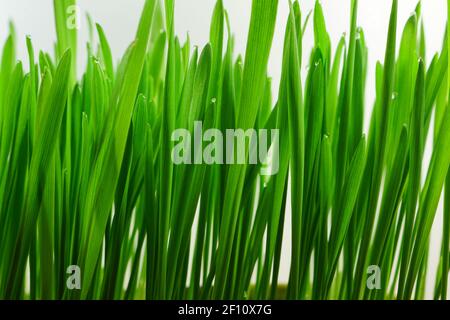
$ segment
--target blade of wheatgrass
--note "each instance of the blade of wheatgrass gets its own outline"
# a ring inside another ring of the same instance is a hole
[[[335,130],[337,125],[336,117],[337,113],[338,99],[339,98],[338,91],[339,75],[341,67],[342,68],[345,45],[345,37],[341,37],[335,52],[334,56],[334,60],[331,69],[330,76],[328,82],[327,94],[326,99],[326,112],[325,129],[327,133],[330,137],[334,137]]]
[[[172,186],[173,174],[173,168],[171,160],[171,151],[172,147],[171,140],[171,135],[175,125],[177,108],[176,103],[177,90],[176,85],[176,43],[174,33],[174,0],[165,0],[166,25],[168,41],[168,49],[164,92],[162,116],[161,121],[160,143],[161,149],[159,163],[161,176],[159,185],[158,234],[158,242],[159,246],[156,253],[156,285],[156,298],[162,299],[167,297],[167,277],[168,255],[168,239],[170,230]]]
[[[324,133],[325,91],[325,67],[321,49],[316,49],[313,54],[311,61],[312,66],[308,75],[305,104],[305,136],[304,141],[309,141],[304,147],[304,167],[302,171],[304,184],[306,187],[303,196],[303,201],[301,221],[299,225],[301,229],[299,236],[300,246],[295,256],[299,255],[299,271],[291,271],[300,273],[299,283],[300,289],[299,294],[294,298],[298,299],[304,296],[307,283],[308,268],[300,266],[306,266],[311,256],[313,243],[307,240],[311,237],[315,226],[314,220],[316,208],[314,199],[316,198],[318,183],[318,173],[320,146],[320,142]]]
[[[153,257],[156,251],[157,239],[156,241],[157,234],[156,230],[157,226],[156,220],[157,214],[157,203],[155,195],[156,195],[155,188],[156,190],[153,168],[154,170],[154,150],[152,130],[149,124],[147,126],[146,139],[147,143],[145,159],[145,164],[143,200],[143,209],[145,213],[144,220],[146,226],[147,236],[147,246],[146,250],[147,255],[146,268],[146,291],[145,296],[147,300],[154,296],[154,289],[152,286],[157,275],[155,275],[156,263]]]
[[[177,128],[190,128],[194,126],[188,122],[190,109],[194,102],[194,109],[201,109],[203,114],[206,98],[206,93],[205,86],[208,80],[204,78],[210,73],[210,68],[203,68],[207,65],[206,60],[209,64],[210,55],[206,54],[202,55],[202,71],[197,72],[198,66],[198,49],[195,47],[185,78],[184,87],[180,99],[180,104],[176,122]],[[191,209],[192,203],[185,205],[189,194],[183,190],[191,190],[192,184],[191,176],[195,168],[184,165],[176,165],[174,168],[174,183],[172,204],[171,231],[174,235],[169,241],[169,251],[179,250],[182,245],[178,242],[183,238],[185,230],[179,227],[187,214],[191,215],[191,211],[196,209]],[[185,275],[177,270],[184,269],[183,258],[173,254],[169,254],[168,289],[168,296],[173,297],[176,285],[175,284]],[[189,150],[183,150],[192,157],[191,152],[192,145],[187,141],[183,140],[183,146],[188,145]],[[196,273],[193,266],[192,277]],[[180,263],[172,263],[178,259]],[[190,140],[186,137],[181,138]],[[210,53],[210,51],[204,50],[206,52]],[[175,229],[180,231],[174,232]],[[189,222],[185,225],[189,226]],[[199,199],[192,199],[195,201]]]
[[[145,127],[147,120],[147,101],[143,95],[139,93],[134,111],[126,148],[125,151],[120,176],[118,181],[114,203],[115,207],[115,212],[114,216],[111,220],[111,234],[105,248],[106,252],[103,296],[105,299],[120,298],[122,295],[122,288],[124,281],[124,272],[120,272],[121,269],[126,269],[130,256],[126,253],[133,249],[127,241],[130,232],[136,234],[140,228],[139,223],[132,224],[133,210],[136,206],[137,199],[142,187],[144,170],[143,155],[145,147],[144,143],[145,139]],[[136,235],[140,244],[143,237]]]
[[[365,222],[355,276],[355,286],[353,292],[353,298],[357,298],[360,294],[363,277],[366,271],[367,257],[376,213],[386,153],[386,140],[384,136],[388,128],[388,122],[394,82],[394,76],[396,41],[397,13],[398,9],[398,0],[393,0],[389,26],[384,68],[382,86],[382,91],[379,103],[381,104],[377,116],[377,124],[375,142],[376,154],[373,165],[373,170],[371,176],[371,185]]]
[[[276,284],[276,279],[278,278],[281,248],[281,244],[282,234],[279,232],[284,224],[284,211],[286,203],[288,173],[289,169],[290,154],[291,132],[293,137],[303,134],[303,128],[301,131],[299,126],[302,122],[302,117],[296,121],[297,117],[289,121],[289,114],[300,114],[301,110],[299,104],[299,91],[295,89],[298,88],[299,84],[298,70],[299,70],[300,49],[297,45],[298,34],[295,31],[297,21],[293,12],[298,5],[297,0],[290,9],[284,42],[282,70],[277,107],[272,111],[272,115],[276,115],[276,128],[280,131],[278,151],[281,156],[278,160],[279,172],[268,182],[267,191],[260,196],[264,198],[260,199],[261,206],[267,197],[273,204],[264,210],[270,210],[268,225],[268,239],[266,251],[266,262],[260,279],[261,284],[257,298],[265,298],[269,283],[269,274],[272,263],[274,264],[272,282],[271,296],[275,296]],[[283,126],[287,122],[290,127],[288,131],[282,130]],[[249,278],[251,273],[247,271]],[[287,95],[291,95],[290,99]]]
[[[355,56],[354,79],[360,79],[360,81],[355,81],[352,93],[352,107],[350,128],[348,145],[350,154],[352,155],[356,149],[359,143],[360,137],[363,133],[364,120],[365,116],[364,112],[365,104],[365,85],[367,73],[367,49],[365,45],[364,34],[363,29],[358,29],[356,43]]]
[[[198,60],[198,48],[194,48],[191,58],[190,64],[186,73],[183,91],[180,100],[180,106],[179,111],[177,115],[176,124],[177,128],[187,128],[189,123],[188,118],[189,120],[190,105],[192,102],[194,92],[194,88],[195,80],[197,76]],[[197,89],[204,89],[201,87]],[[178,201],[175,198],[174,201]]]
[[[224,130],[228,128],[234,128],[236,125],[236,102],[235,71],[233,61],[233,52],[234,40],[230,29],[230,25],[226,11],[224,11],[225,19],[227,27],[228,41],[225,55],[221,69],[221,79],[218,103],[218,113],[217,117],[221,120],[216,123],[217,128]],[[216,256],[216,251],[209,248],[216,248],[219,237],[221,216],[225,199],[223,194],[226,186],[226,178],[228,173],[229,167],[223,164],[220,169],[220,176],[217,183],[220,183],[220,193],[218,193],[216,201],[218,208],[216,208],[205,227],[205,231],[198,231],[205,233],[205,237],[209,236],[206,242],[203,250],[205,254],[196,251],[198,255],[203,254],[203,266],[197,266],[197,268],[203,267],[203,293],[199,296],[210,296],[212,282],[207,280],[212,279],[215,271],[214,267]],[[200,206],[200,215],[206,215],[209,207],[205,208]],[[205,184],[204,189],[207,187]]]
[[[10,30],[10,33],[3,47],[1,58],[0,67],[0,84],[1,88],[6,88],[11,74],[15,65],[16,57],[15,36],[13,30]],[[5,90],[0,90],[0,131],[2,124],[4,115],[3,114],[5,94]]]
[[[244,270],[242,273],[242,277],[239,282],[237,293],[241,295],[241,299],[245,296],[244,293],[248,290],[251,281],[251,277],[257,261],[260,256],[261,245],[263,242],[263,238],[267,221],[270,217],[268,216],[271,211],[269,208],[274,200],[274,180],[270,181],[268,186],[264,190],[261,196],[262,198],[257,209],[255,216],[255,220],[250,231],[246,245],[244,256],[244,260],[240,268]]]
[[[244,130],[250,128],[255,124],[260,94],[265,83],[265,77],[270,50],[274,33],[278,2],[277,0],[266,0],[258,1],[254,0],[252,3],[252,11],[243,76],[242,89],[239,104],[237,122],[237,127]],[[219,298],[223,297],[224,293],[227,276],[227,271],[230,266],[231,250],[236,228],[236,224],[245,174],[245,165],[232,165],[227,180],[225,192],[225,199],[228,199],[224,205],[219,244],[216,271],[216,280],[214,290],[214,297]]]
[[[430,123],[434,104],[437,96],[440,90],[444,90],[442,88],[446,81],[448,69],[448,52],[447,27],[446,30],[446,34],[441,52],[438,59],[435,64],[431,64],[427,72],[426,79],[425,115],[425,127],[427,131]]]
[[[53,0],[57,39],[58,39],[56,47],[57,54],[57,58],[60,59],[67,49],[71,49],[72,56],[71,71],[71,86],[75,84],[76,80],[77,37],[77,33],[79,14],[76,0]]]
[[[322,299],[325,291],[327,270],[326,267],[328,264],[328,219],[332,196],[332,190],[329,186],[331,185],[333,180],[332,163],[332,153],[330,137],[325,134],[321,142],[320,161],[319,194],[320,200],[320,208],[318,221],[317,242],[315,249],[314,259],[314,285],[312,289],[312,299]]]
[[[172,236],[169,243],[170,261],[170,265],[168,265],[168,290],[169,297],[173,293],[175,277],[180,274],[179,269],[180,265],[179,261],[180,249],[188,243],[187,238],[190,235],[203,182],[204,172],[205,168],[201,165],[196,165],[198,158],[204,156],[195,152],[198,148],[194,145],[198,142],[193,140],[186,152],[194,157],[193,161],[194,165],[189,165],[178,171],[179,176],[176,176],[178,184],[173,188],[178,200],[174,201],[173,209]],[[192,136],[195,136],[194,122],[206,119],[206,114],[208,86],[211,69],[211,48],[207,44],[201,55],[194,81],[193,95],[189,109],[190,112],[188,124],[188,129]],[[208,124],[204,123],[203,131],[214,125],[210,120]],[[192,190],[188,194],[182,190]]]
[[[352,0],[351,8],[351,15],[350,34],[348,54],[344,79],[344,87],[342,103],[342,110],[340,113],[339,130],[338,143],[337,164],[338,164],[336,176],[336,198],[340,198],[342,185],[345,183],[344,179],[348,162],[351,158],[350,149],[348,145],[349,141],[351,112],[353,112],[352,107],[352,102],[354,82],[355,54],[356,50],[357,23],[358,0]]]
[[[352,91],[352,110],[350,115],[348,147],[349,154],[353,154],[358,146],[361,136],[363,135],[365,99],[365,90],[367,71],[367,49],[365,43],[364,33],[362,29],[358,27],[357,32],[355,54],[354,79],[361,79],[354,82],[354,87]],[[343,250],[343,257],[344,261],[343,270],[343,277],[346,281],[345,288],[342,286],[339,294],[341,298],[350,298],[353,284],[353,271],[357,256],[357,240],[358,219],[362,212],[355,206],[355,210],[358,214],[353,215],[349,227]],[[359,197],[357,201],[357,206],[363,202]],[[335,152],[339,152],[337,149]]]
[[[327,273],[326,288],[326,296],[329,291],[336,272],[336,268],[345,237],[353,214],[358,192],[362,181],[366,159],[366,138],[363,136],[354,155],[349,167],[345,185],[343,187],[344,194],[349,195],[340,202],[338,209],[340,219],[338,220],[336,225],[333,225],[330,233],[329,244],[329,254],[328,258],[329,266]]]
[[[407,21],[404,28],[400,44],[399,59],[398,57],[395,91],[398,97],[393,106],[393,110],[388,144],[390,145],[389,149],[397,149],[401,147],[398,141],[401,127],[401,125],[410,123],[408,127],[415,125],[411,116],[414,111],[417,116],[420,116],[420,111],[415,111],[419,108],[413,108],[415,85],[417,75],[418,63],[417,55],[418,21],[418,13],[413,13]],[[405,230],[405,237],[409,237],[412,226],[415,213],[417,199],[413,194],[409,195],[407,191],[411,185],[409,185],[405,191],[403,198],[403,202],[399,216],[402,219],[405,209],[408,221]],[[385,256],[381,258],[384,264],[388,263],[389,250],[397,247],[397,240],[393,244],[391,240],[391,243],[385,247],[379,247],[380,243],[373,244],[372,257],[383,250]],[[386,178],[392,186],[392,176],[398,175],[393,167],[398,156],[398,152],[390,154],[387,160],[388,171],[393,173]],[[421,159],[421,149],[415,147],[422,145],[423,135],[422,133],[419,140],[408,140],[412,145],[409,152],[420,152],[413,157]],[[383,207],[390,206],[389,201],[398,201],[394,196],[389,200],[383,199]],[[416,179],[417,171],[410,171],[411,178],[410,182],[414,184]],[[397,227],[393,226],[397,231],[391,230],[390,233],[396,233],[399,237],[400,225]],[[404,253],[403,264],[409,258],[409,253],[402,251]],[[392,234],[387,235],[386,242],[397,237]],[[397,266],[395,278],[402,267],[400,262]],[[378,223],[377,232],[383,228],[383,223]],[[389,274],[383,278],[383,288],[388,278]],[[416,133],[412,131],[410,137],[417,138]],[[382,265],[378,262],[372,261],[372,264]],[[412,165],[417,166],[417,162],[410,162]],[[419,161],[410,157],[409,161]],[[390,195],[385,191],[383,197]],[[405,270],[403,270],[401,278],[403,279]],[[389,269],[389,265],[382,268]],[[405,201],[410,203],[405,206]],[[390,187],[385,185],[385,189]],[[412,128],[407,129],[411,131]]]
[[[23,72],[22,63],[19,62],[14,68],[9,79],[9,83],[5,88],[6,98],[3,105],[2,125],[0,131],[1,131],[0,144],[0,166],[3,168],[7,167],[10,154],[14,146],[14,140],[19,112],[20,101],[22,94],[23,84]],[[6,171],[0,175],[0,181],[5,181],[7,171]],[[2,191],[6,193],[6,190]]]
[[[427,90],[428,88],[428,83],[431,83],[433,78],[436,79],[435,74],[438,73],[438,70],[443,70],[443,72],[440,71],[439,73],[443,73],[443,78],[438,86],[439,88],[436,95],[435,102],[436,102],[434,120],[435,121],[434,128],[434,142],[436,141],[439,131],[442,120],[447,104],[448,93],[447,90],[448,87],[447,82],[448,81],[446,72],[448,68],[447,65],[447,60],[442,58],[443,52],[440,57],[439,54],[436,54],[431,62],[427,72]],[[443,47],[442,51],[447,51],[447,34],[445,34],[443,43]]]
[[[287,113],[289,129],[290,164],[291,182],[291,195],[292,225],[292,259],[289,285],[291,297],[295,298],[299,297],[300,265],[301,227],[303,199],[304,165],[305,158],[304,131],[301,83],[301,75],[300,77],[302,44],[298,42],[298,34],[302,30],[296,30],[293,7],[291,6],[289,19],[290,25],[288,28],[288,56],[287,65],[288,71],[286,83],[287,87]]]
[[[32,238],[33,233],[42,199],[42,193],[45,187],[47,172],[47,164],[50,160],[55,150],[58,132],[61,125],[66,103],[70,70],[71,66],[71,57],[70,50],[64,54],[61,60],[56,71],[55,77],[48,95],[40,109],[40,115],[36,130],[36,135],[38,139],[34,148],[30,166],[29,180],[27,182],[26,201],[23,207],[20,219],[20,227],[15,238],[13,245],[16,248],[14,252],[8,269],[5,288],[6,296],[14,297],[18,297],[22,288],[23,276],[26,265],[26,261]]]
[[[252,3],[252,12],[245,62],[241,95],[239,101],[239,111],[237,123],[237,127],[246,130],[254,125],[256,118],[259,96],[264,84],[266,70],[271,46],[275,28],[275,23],[278,5],[278,0],[266,0],[258,1],[254,0]],[[225,192],[225,199],[230,199],[225,203],[220,234],[218,253],[216,276],[216,283],[220,285],[214,286],[214,297],[219,298],[223,297],[224,293],[228,270],[231,257],[231,249],[236,228],[236,223],[243,184],[243,172],[245,172],[245,165],[233,165],[230,169]]]
[[[425,255],[432,225],[433,223],[441,192],[443,186],[450,162],[450,156],[449,152],[450,144],[450,109],[447,105],[433,153],[430,166],[425,184],[421,195],[418,216],[418,231],[416,235],[414,247],[412,252],[411,259],[405,286],[404,294],[405,298],[410,298],[422,263]],[[448,11],[450,17],[450,1],[447,1]],[[448,38],[447,43],[450,47],[450,33],[447,33]],[[447,71],[450,75],[450,62]],[[450,96],[450,87],[449,90],[449,98]]]
[[[444,114],[447,107],[448,91],[447,77],[445,77],[440,89],[436,98],[436,102],[434,120],[434,142],[436,143],[437,139]],[[442,264],[444,260],[440,259],[436,276],[435,288],[434,293],[434,299],[438,300],[441,294],[443,294],[442,287],[442,277],[443,268]],[[442,241],[441,254],[446,255],[442,251],[442,247],[446,245]],[[444,41],[444,46],[447,47],[447,40]],[[444,210],[446,210],[445,207],[445,197],[444,200]],[[447,188],[447,178],[445,187],[443,188]],[[430,70],[432,67],[430,65]],[[444,241],[444,238],[441,239]],[[434,60],[437,61],[437,59]]]
[[[224,78],[222,69],[225,65],[223,58],[225,23],[229,26],[223,4],[223,0],[217,0],[214,8],[211,21],[209,36],[212,53],[212,66],[210,79],[208,89],[208,102],[215,98],[215,128],[225,131],[225,127],[222,127],[222,121],[221,117],[223,113],[222,109],[224,106],[222,101],[223,95],[222,89]],[[205,176],[205,180],[202,186],[200,204],[200,215],[206,220],[202,230],[199,229],[197,233],[200,237],[208,237],[212,229],[210,223],[205,223],[212,221],[215,212],[220,212],[222,208],[223,181],[226,179],[222,176],[223,170],[223,165],[215,164],[206,168]],[[209,238],[204,247],[205,252],[203,265],[205,265],[209,259]],[[201,267],[201,258],[195,263]],[[196,286],[200,286],[199,282]],[[230,38],[229,43],[232,43]]]
[[[101,49],[101,56],[103,61],[104,67],[109,78],[112,82],[114,79],[114,71],[113,60],[110,46],[107,39],[103,29],[99,24],[96,24],[97,31],[100,43]]]
[[[224,27],[225,20],[223,2],[222,0],[217,0],[213,13],[210,30],[210,43],[212,50],[212,68],[210,80],[208,99],[209,101],[213,98],[218,98],[219,74],[220,76],[221,70],[223,49]]]
[[[15,38],[12,29],[3,47],[0,66],[0,85],[2,89],[0,93],[0,154],[8,154],[8,149],[7,144],[10,145],[10,138],[8,138],[8,134],[4,132],[6,130],[5,127],[9,127],[13,125],[13,123],[8,123],[7,119],[11,116],[8,110],[8,94],[7,90],[16,90],[19,88],[12,87],[10,82],[13,71],[16,67]],[[2,160],[5,156],[0,155],[0,166],[5,167],[6,158]],[[7,172],[0,172],[0,179],[3,179],[3,175]],[[0,198],[0,205],[3,200]]]
[[[286,202],[286,191],[289,157],[283,157],[279,159],[274,159],[277,163],[278,173],[269,179],[267,183],[262,183],[255,215],[254,216],[253,223],[246,221],[250,226],[246,231],[247,236],[243,238],[241,247],[240,258],[244,262],[238,261],[238,268],[235,276],[240,278],[239,284],[234,287],[238,290],[233,294],[241,299],[248,295],[248,290],[251,285],[252,274],[259,257],[258,274],[258,279],[255,288],[255,294],[252,298],[260,299],[266,296],[269,287],[270,275],[280,221],[285,218],[283,214]],[[283,109],[283,114],[279,113],[280,108],[275,107],[263,128],[269,130],[276,128],[280,128],[282,124],[287,122],[287,103]],[[288,132],[280,132],[281,137],[277,140],[268,142],[269,145],[273,144],[274,150],[279,150],[280,154],[286,155],[289,153],[288,138]],[[255,185],[255,181],[258,183],[257,175],[262,166],[256,164],[255,168],[257,173],[252,177],[253,171],[251,169],[246,183]],[[264,261],[261,255],[264,234],[267,226],[267,236]],[[287,77],[287,63],[283,68],[283,83]],[[285,96],[286,88],[280,84],[280,90],[284,91],[281,95]],[[247,186],[245,190],[251,190],[251,186]],[[254,201],[253,197],[249,197],[250,201]],[[285,50],[285,57],[289,51]],[[236,283],[236,277],[232,280]]]
[[[19,150],[21,154],[11,153],[12,160],[8,162],[10,167],[16,163],[21,167],[20,177],[22,190],[13,191],[14,185],[9,181],[13,176],[5,175],[2,184],[3,201],[2,212],[4,216],[1,223],[3,227],[2,231],[6,236],[0,246],[0,251],[3,257],[8,257],[11,263],[12,252],[15,248],[15,243],[20,225],[21,213],[26,197],[26,182],[28,178],[29,156],[31,140],[27,139],[28,141],[25,147],[22,142]],[[30,296],[37,297],[37,286],[38,278],[36,270],[36,250],[33,250],[30,256],[30,278],[36,281],[30,288]],[[3,282],[2,289],[4,290],[10,265],[5,263],[1,268],[0,282]],[[14,175],[14,168],[4,171],[5,173],[9,171]],[[11,188],[8,193],[4,192],[7,185]],[[16,135],[20,136],[20,124]],[[8,197],[12,194],[12,199],[6,199],[3,197]],[[14,97],[10,95],[10,100],[14,101]],[[21,161],[15,161],[18,156]],[[21,103],[26,103],[25,98]],[[12,84],[16,81],[12,78]],[[0,295],[5,296],[4,291]],[[25,91],[27,85],[25,82]]]
[[[419,67],[415,87],[414,102],[414,106],[412,111],[409,148],[409,164],[410,168],[409,173],[409,179],[406,198],[406,212],[404,232],[401,251],[401,264],[398,294],[398,298],[403,300],[403,289],[406,277],[407,269],[411,253],[413,224],[415,219],[417,207],[417,202],[419,198],[422,167],[422,153],[423,147],[421,141],[423,141],[424,129],[425,107],[425,87],[424,83],[425,77],[424,64],[423,60],[419,60]]]
[[[375,228],[370,261],[370,265],[376,265],[381,266],[387,258],[386,255],[389,255],[388,246],[388,242],[396,230],[394,226],[398,213],[398,207],[402,197],[404,179],[403,179],[407,157],[408,135],[406,126],[404,124],[400,137],[395,157],[392,166],[392,174],[386,177],[386,182],[384,187],[380,210],[377,225]],[[382,278],[382,284],[385,289],[388,284],[389,280],[389,273]],[[368,288],[366,290],[366,294],[370,294]]]
[[[115,114],[110,132],[106,136],[98,157],[95,162],[94,171],[89,183],[87,197],[82,211],[89,213],[91,222],[83,234],[80,260],[80,266],[84,267],[83,280],[84,285],[81,292],[81,297],[85,299],[90,289],[95,267],[100,251],[106,225],[111,207],[125,148],[128,133],[139,83],[135,79],[140,79],[148,44],[153,15],[156,7],[154,0],[146,0],[136,36],[136,40],[131,50],[121,82],[117,87],[121,94],[120,99],[110,101],[114,104]]]
[[[400,43],[398,62],[398,70],[396,75],[398,87],[399,117],[395,124],[400,127],[402,123],[408,123],[414,98],[414,84],[419,64],[417,51],[418,39],[418,28],[419,18],[416,13],[413,13],[406,22]]]
[[[30,87],[29,84],[29,77],[24,78],[21,63],[18,63],[11,75],[9,84],[6,88],[5,92],[7,97],[4,104],[4,120],[1,131],[2,135],[0,138],[0,150],[1,162],[3,169],[0,178],[0,229],[5,235],[4,241],[0,244],[0,253],[4,256],[9,256],[12,249],[9,242],[14,240],[13,237],[8,238],[8,234],[13,235],[17,232],[20,216],[16,213],[21,211],[24,195],[23,184],[27,174],[28,160],[28,152],[27,148],[28,141],[27,137],[24,138],[27,122],[28,105],[23,104],[28,102],[23,95],[28,95]],[[0,275],[7,270],[2,270],[5,266],[0,266]],[[22,159],[17,157],[26,156]],[[15,189],[21,187],[21,189]]]
[[[55,271],[53,260],[54,245],[56,236],[54,232],[55,228],[54,222],[55,218],[56,202],[56,159],[59,155],[55,152],[48,166],[47,182],[45,185],[43,192],[42,203],[38,217],[37,223],[38,235],[38,248],[37,250],[39,257],[40,264],[39,265],[40,270],[44,270],[47,272],[41,273],[41,281],[42,285],[40,294],[39,295],[41,299],[54,299]]]
[[[393,105],[390,122],[390,127],[388,135],[388,149],[396,150],[403,125],[409,122],[414,94],[414,83],[417,71],[418,63],[418,59],[416,51],[417,29],[417,18],[414,12],[409,18],[405,25],[400,43],[400,48],[397,66],[395,90],[396,94],[395,107]],[[393,164],[395,156],[395,151],[386,157],[388,171]]]
[[[443,220],[443,230],[441,254],[442,267],[441,276],[441,299],[446,301],[447,297],[448,280],[449,264],[449,257],[450,235],[450,175],[447,174],[447,176],[445,184]],[[449,89],[450,86],[448,78],[450,74],[450,63],[449,63],[447,75],[447,83]],[[447,43],[450,51],[450,36],[448,32]],[[448,17],[450,17],[450,1],[448,1]],[[447,24],[447,33],[449,28]],[[449,90],[449,99],[450,97],[450,88]],[[447,104],[447,110],[449,107]]]
[[[320,48],[324,56],[324,59],[328,65],[327,64],[327,69],[330,68],[331,60],[331,43],[329,35],[326,29],[325,19],[323,13],[322,7],[319,1],[316,1],[314,9],[314,33],[315,43],[316,47]]]
[[[185,258],[187,264],[190,251],[190,236],[193,228],[194,217],[196,213],[202,189],[202,185],[204,184],[207,167],[207,164],[193,165],[187,176],[188,181],[192,184],[188,186],[191,191],[186,197],[186,208],[181,211],[185,216],[180,223],[180,236],[179,251],[171,251],[174,253],[181,253]],[[204,129],[207,130],[213,128],[217,109],[215,100],[213,100],[208,103],[204,112]],[[189,296],[186,298],[192,298],[192,294],[198,293],[199,295],[201,283],[199,282],[192,283],[193,275],[191,275],[190,284],[193,285],[190,289]],[[201,147],[199,152],[194,152],[194,158],[199,159],[202,155]],[[183,289],[187,279],[187,274],[186,277],[178,278],[183,280],[180,284]],[[197,261],[196,263],[201,266],[201,261]],[[172,271],[180,273],[177,269]],[[201,280],[197,275],[197,281]],[[207,103],[204,99],[202,103]],[[194,146],[194,150],[199,147]],[[175,227],[174,232],[178,231]],[[201,225],[198,223],[197,228]]]

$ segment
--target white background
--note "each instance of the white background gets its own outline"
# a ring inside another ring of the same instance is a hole
[[[84,17],[84,12],[89,12],[94,21],[102,25],[110,42],[115,60],[119,58],[133,39],[144,0],[79,0],[78,4],[83,13],[83,23],[80,31],[79,44],[79,63],[81,72],[85,59],[85,44],[88,32]],[[25,35],[31,35],[36,49],[52,52],[55,37],[52,0],[0,0],[0,42],[6,40],[8,21],[13,19],[19,38],[19,56],[26,64]],[[371,106],[374,99],[374,67],[377,60],[383,61],[391,3],[391,0],[359,0],[358,23],[364,30],[369,51],[369,68],[366,99],[367,106]],[[182,41],[188,31],[194,45],[202,46],[208,41],[210,20],[215,0],[176,0],[176,30]],[[441,49],[446,20],[446,0],[427,0],[422,3],[425,25],[427,48],[427,62],[433,54]],[[350,10],[350,0],[322,0],[325,18],[334,49],[343,32],[348,31]],[[251,8],[251,0],[224,0],[224,4],[229,13],[232,29],[236,38],[236,52],[244,55]],[[288,13],[288,0],[279,0],[278,19],[268,71],[273,78],[275,97],[280,76],[283,39],[286,20]],[[429,275],[427,291],[430,295],[432,291],[439,254],[442,220],[440,207],[433,232]],[[398,39],[409,15],[414,11],[417,0],[399,0]],[[288,220],[286,231],[286,254],[282,264],[282,278],[286,281],[288,277],[290,228]],[[313,35],[310,23],[304,39],[305,58],[312,48]],[[301,6],[304,17],[314,6],[314,0],[302,0]],[[366,117],[368,119],[372,108],[367,108]]]

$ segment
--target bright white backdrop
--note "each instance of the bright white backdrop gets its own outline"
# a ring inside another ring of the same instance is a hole
[[[31,34],[35,48],[52,52],[55,37],[52,0],[0,0],[0,41],[3,42],[7,34],[7,26],[9,19],[14,21],[20,41],[18,48],[20,58],[24,59],[26,66],[25,35]],[[118,59],[133,38],[143,4],[143,0],[79,0],[78,4],[83,12],[89,12],[95,22],[99,22],[104,28],[111,45],[114,57]],[[366,101],[370,107],[374,99],[374,68],[376,60],[383,60],[384,55],[391,0],[359,0],[358,25],[364,29],[369,51],[369,68]],[[208,42],[209,23],[215,0],[176,0],[176,32],[184,40],[188,31],[193,44],[201,46]],[[425,0],[423,4],[428,59],[441,48],[446,22],[446,0]],[[252,0],[224,0],[225,6],[229,13],[232,29],[236,38],[236,52],[244,54]],[[350,0],[323,0],[322,3],[327,24],[334,48],[343,32],[347,32],[349,24]],[[278,18],[275,36],[268,70],[273,79],[275,94],[280,76],[283,38],[288,9],[288,0],[279,0]],[[440,207],[432,236],[432,244],[430,266],[430,280],[434,279],[434,275],[439,255],[442,220]],[[407,19],[416,6],[417,0],[399,0],[399,33]],[[85,59],[85,44],[88,32],[83,15],[83,23],[81,27],[79,65],[83,67]],[[287,281],[289,264],[289,241],[286,241],[285,254],[282,265],[282,278]],[[304,52],[308,55],[313,44],[313,34],[310,25],[304,39]],[[301,0],[301,7],[304,14],[313,8],[315,0]],[[290,239],[289,221],[287,221],[286,240]],[[433,289],[429,284],[427,292],[431,293]]]

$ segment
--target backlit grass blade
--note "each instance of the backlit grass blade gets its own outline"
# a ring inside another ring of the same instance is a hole
[[[252,14],[248,39],[243,75],[242,90],[238,105],[237,126],[245,130],[252,127],[256,121],[257,109],[259,100],[258,97],[264,85],[265,74],[274,32],[276,16],[278,4],[277,0],[252,1]],[[235,165],[230,168],[225,191],[225,198],[229,200],[224,205],[218,252],[216,279],[217,284],[214,289],[214,297],[219,298],[223,297],[225,289],[224,285],[227,278],[227,269],[230,267],[231,249],[236,229],[237,216],[243,185],[243,178],[245,175],[245,166],[239,165]]]
[[[27,181],[26,199],[21,212],[19,228],[16,234],[12,234],[7,238],[15,240],[10,245],[16,248],[9,259],[10,263],[4,274],[2,283],[6,284],[2,296],[19,297],[22,289],[23,279],[28,251],[29,251],[33,234],[32,230],[36,224],[48,173],[46,169],[46,165],[50,160],[55,150],[58,134],[64,112],[64,108],[67,98],[69,77],[71,65],[71,55],[69,50],[62,58],[56,71],[55,76],[58,80],[52,82],[51,87],[46,98],[41,101],[39,119],[41,120],[37,123],[36,132],[37,140],[33,150],[33,154],[31,159],[29,177]]]
[[[299,295],[301,259],[301,238],[303,202],[304,160],[305,162],[304,148],[304,135],[303,112],[301,82],[300,69],[301,43],[298,43],[298,35],[302,30],[297,30],[296,23],[296,18],[292,7],[291,7],[288,30],[288,44],[287,49],[288,58],[286,67],[288,71],[286,83],[287,89],[287,107],[288,111],[290,158],[290,171],[292,180],[291,185],[291,194],[294,195],[291,199],[292,221],[292,255],[291,270],[289,288],[289,294],[291,298],[297,298]],[[318,108],[322,108],[319,104]],[[320,93],[320,86],[318,89]]]
[[[353,292],[353,298],[357,298],[360,293],[362,282],[363,273],[365,273],[367,262],[367,255],[369,248],[379,195],[380,186],[385,162],[386,148],[386,140],[384,136],[388,128],[388,122],[394,84],[394,75],[396,44],[396,34],[397,20],[398,0],[393,0],[389,26],[383,76],[381,96],[377,102],[380,106],[376,109],[377,127],[375,130],[375,142],[374,146],[376,150],[372,173],[370,173],[370,182],[371,184],[366,215],[365,222],[356,270],[355,279],[355,286]]]
[[[91,282],[94,275],[94,269],[101,247],[103,235],[111,207],[125,147],[126,139],[139,83],[134,80],[140,78],[143,67],[145,55],[147,48],[153,14],[155,10],[155,1],[148,0],[145,4],[141,21],[136,36],[136,42],[132,45],[129,58],[125,65],[125,72],[115,90],[120,90],[122,98],[117,101],[112,101],[115,112],[114,123],[111,127],[111,131],[106,133],[104,143],[97,158],[88,188],[88,195],[82,211],[91,213],[91,219],[90,227],[83,233],[81,254],[79,258],[80,265],[86,266],[83,278],[85,284],[81,296],[86,297],[91,287]],[[109,191],[99,189],[98,185],[107,186]]]

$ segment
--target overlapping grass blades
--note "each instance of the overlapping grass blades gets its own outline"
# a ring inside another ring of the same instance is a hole
[[[88,44],[86,71],[76,76],[77,32],[66,23],[74,0],[54,1],[57,36],[55,56],[42,52],[36,58],[30,37],[26,39],[30,69],[25,71],[21,62],[16,62],[16,37],[13,25],[3,47],[0,67],[0,186],[0,298],[45,299],[253,299],[424,299],[427,275],[436,271],[434,299],[446,299],[448,286],[450,226],[450,180],[447,175],[450,162],[449,59],[450,33],[445,34],[442,51],[427,62],[421,2],[407,21],[400,38],[397,34],[398,0],[393,0],[384,62],[376,64],[376,98],[373,109],[364,101],[369,60],[364,31],[358,27],[358,0],[351,0],[349,33],[336,44],[331,42],[323,9],[317,0],[313,13],[303,16],[299,1],[289,2],[289,14],[284,37],[281,78],[277,94],[273,96],[267,70],[279,4],[277,0],[254,0],[245,56],[235,55],[232,29],[222,0],[218,0],[212,14],[209,43],[203,48],[192,47],[189,38],[183,43],[175,34],[174,0],[146,0],[135,39],[117,65],[114,59],[103,27],[91,23],[92,38]],[[196,135],[195,121],[201,121],[204,129],[279,129],[279,140],[271,141],[273,150],[279,150],[278,172],[271,176],[261,175],[261,164],[204,164],[197,140],[187,144],[194,164],[175,165],[172,161],[174,129],[182,128]],[[442,191],[444,202],[440,265],[429,268],[430,237]],[[79,265],[82,277],[80,290],[70,290],[66,284],[68,266]],[[303,36],[311,23],[315,43],[305,64]],[[378,290],[367,285],[369,267],[378,266],[381,273]],[[433,151],[429,167],[424,166],[425,148]],[[371,113],[369,132],[364,132],[364,118]],[[434,138],[433,146],[425,146],[429,134]],[[288,276],[280,267],[290,261]],[[289,277],[287,284],[280,280],[282,274]],[[287,242],[291,243],[291,252],[284,249]],[[290,227],[290,239],[283,232]]]

